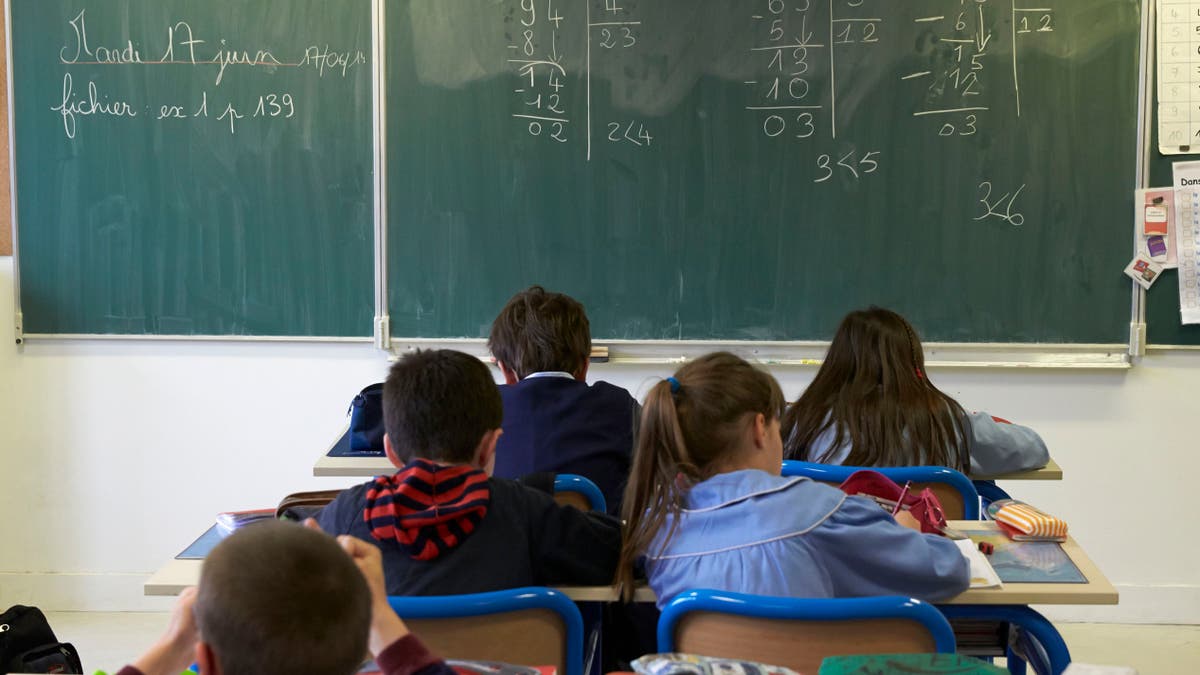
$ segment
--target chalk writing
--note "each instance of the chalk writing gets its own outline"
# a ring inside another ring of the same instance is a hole
[[[137,113],[128,102],[119,100],[110,100],[108,96],[101,94],[95,82],[88,81],[86,98],[76,98],[73,86],[73,78],[69,72],[63,75],[62,101],[49,109],[61,114],[65,134],[69,138],[75,138],[77,127],[77,117],[85,117],[98,114],[113,117],[135,118]]]
[[[272,46],[237,46],[218,36],[211,38],[199,35],[187,20],[172,20],[159,35],[165,39],[165,45],[141,40],[138,36],[122,35],[118,37],[97,35],[89,26],[87,8],[67,20],[66,40],[58,52],[58,61],[66,70],[62,76],[61,97],[47,108],[61,117],[64,134],[74,140],[81,129],[82,118],[131,119],[140,117],[153,122],[209,118],[209,91],[201,91],[196,102],[135,100],[136,95],[121,95],[110,91],[119,78],[109,80],[91,75],[84,86],[77,86],[73,68],[101,66],[127,68],[175,67],[202,69],[212,73],[212,86],[219,87],[233,71],[255,70],[268,76],[284,68],[313,73],[318,79],[333,76],[347,78],[369,62],[364,50],[325,43],[310,44],[297,54],[292,45]],[[265,91],[249,102],[223,101],[214,108],[217,120],[228,125],[229,133],[237,133],[239,121],[246,117],[285,120],[297,116],[297,103],[289,91]],[[284,53],[293,53],[298,58],[288,59]],[[153,98],[153,91],[139,96]]]

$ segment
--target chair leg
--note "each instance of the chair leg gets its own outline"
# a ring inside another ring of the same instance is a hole
[[[1069,651],[1065,642],[1054,626],[1039,613],[1027,606],[1007,605],[990,606],[986,605],[943,605],[938,607],[947,618],[994,619],[1008,621],[1035,641],[1044,652],[1049,671],[1053,675],[1061,675],[1071,662]],[[1024,673],[1024,659],[1019,659],[1019,670],[1014,670],[1014,663],[1010,660],[1009,671],[1015,673]],[[1035,653],[1025,655],[1035,659],[1041,656],[1036,649],[1031,649]],[[1014,658],[1010,649],[1010,659]]]
[[[601,657],[602,631],[602,606],[598,603],[576,603],[581,612],[585,629],[584,661],[583,670],[584,675],[601,675],[603,670]]]
[[[1008,670],[1011,675],[1025,675],[1026,671],[1026,663],[1022,657],[1017,655],[1011,647],[1006,650],[1006,665]]]

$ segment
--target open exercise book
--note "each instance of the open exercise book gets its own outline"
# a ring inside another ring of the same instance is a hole
[[[977,544],[970,539],[954,540],[961,553],[970,562],[970,588],[998,588],[1002,586],[1002,582],[985,555],[977,548]]]

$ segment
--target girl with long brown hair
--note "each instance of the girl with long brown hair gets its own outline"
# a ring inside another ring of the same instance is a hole
[[[815,379],[783,416],[785,457],[813,462],[859,466],[899,466],[928,465],[947,466],[979,478],[1045,466],[1049,458],[1045,444],[1034,430],[979,412],[967,413],[958,402],[935,387],[925,372],[922,346],[913,327],[900,315],[887,309],[873,307],[849,313],[841,322]]]
[[[953,596],[968,587],[968,565],[951,540],[920,533],[915,520],[902,511],[903,526],[874,502],[801,477],[781,478],[782,446],[779,423],[785,400],[774,378],[731,353],[713,353],[692,361],[649,391],[644,407],[638,443],[622,509],[627,525],[616,582],[626,597],[631,593],[635,563],[644,560],[647,579],[661,606],[683,590],[703,588],[778,596],[819,597],[900,594],[935,600]]]

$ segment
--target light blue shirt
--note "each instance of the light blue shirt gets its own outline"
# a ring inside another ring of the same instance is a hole
[[[1030,470],[1045,466],[1049,460],[1048,449],[1041,437],[1031,428],[1015,424],[997,421],[990,415],[984,412],[971,412],[967,416],[965,425],[968,431],[969,475],[973,478],[984,478],[1001,474]],[[807,454],[814,461],[823,456],[833,444],[836,433],[836,425],[831,425],[814,439]],[[827,464],[844,464],[852,449],[848,436],[833,455],[823,461]],[[928,463],[923,460],[918,460],[919,464]]]
[[[803,477],[778,477],[756,469],[721,474],[695,485],[689,492],[675,534],[663,549],[662,541],[670,525],[669,519],[646,555],[647,576],[660,608],[678,593],[700,588],[765,595],[822,598],[879,595],[904,595],[929,600],[951,598],[969,586],[969,564],[952,541],[936,535],[922,534],[897,524],[889,514],[868,498],[848,496],[839,490]]]

